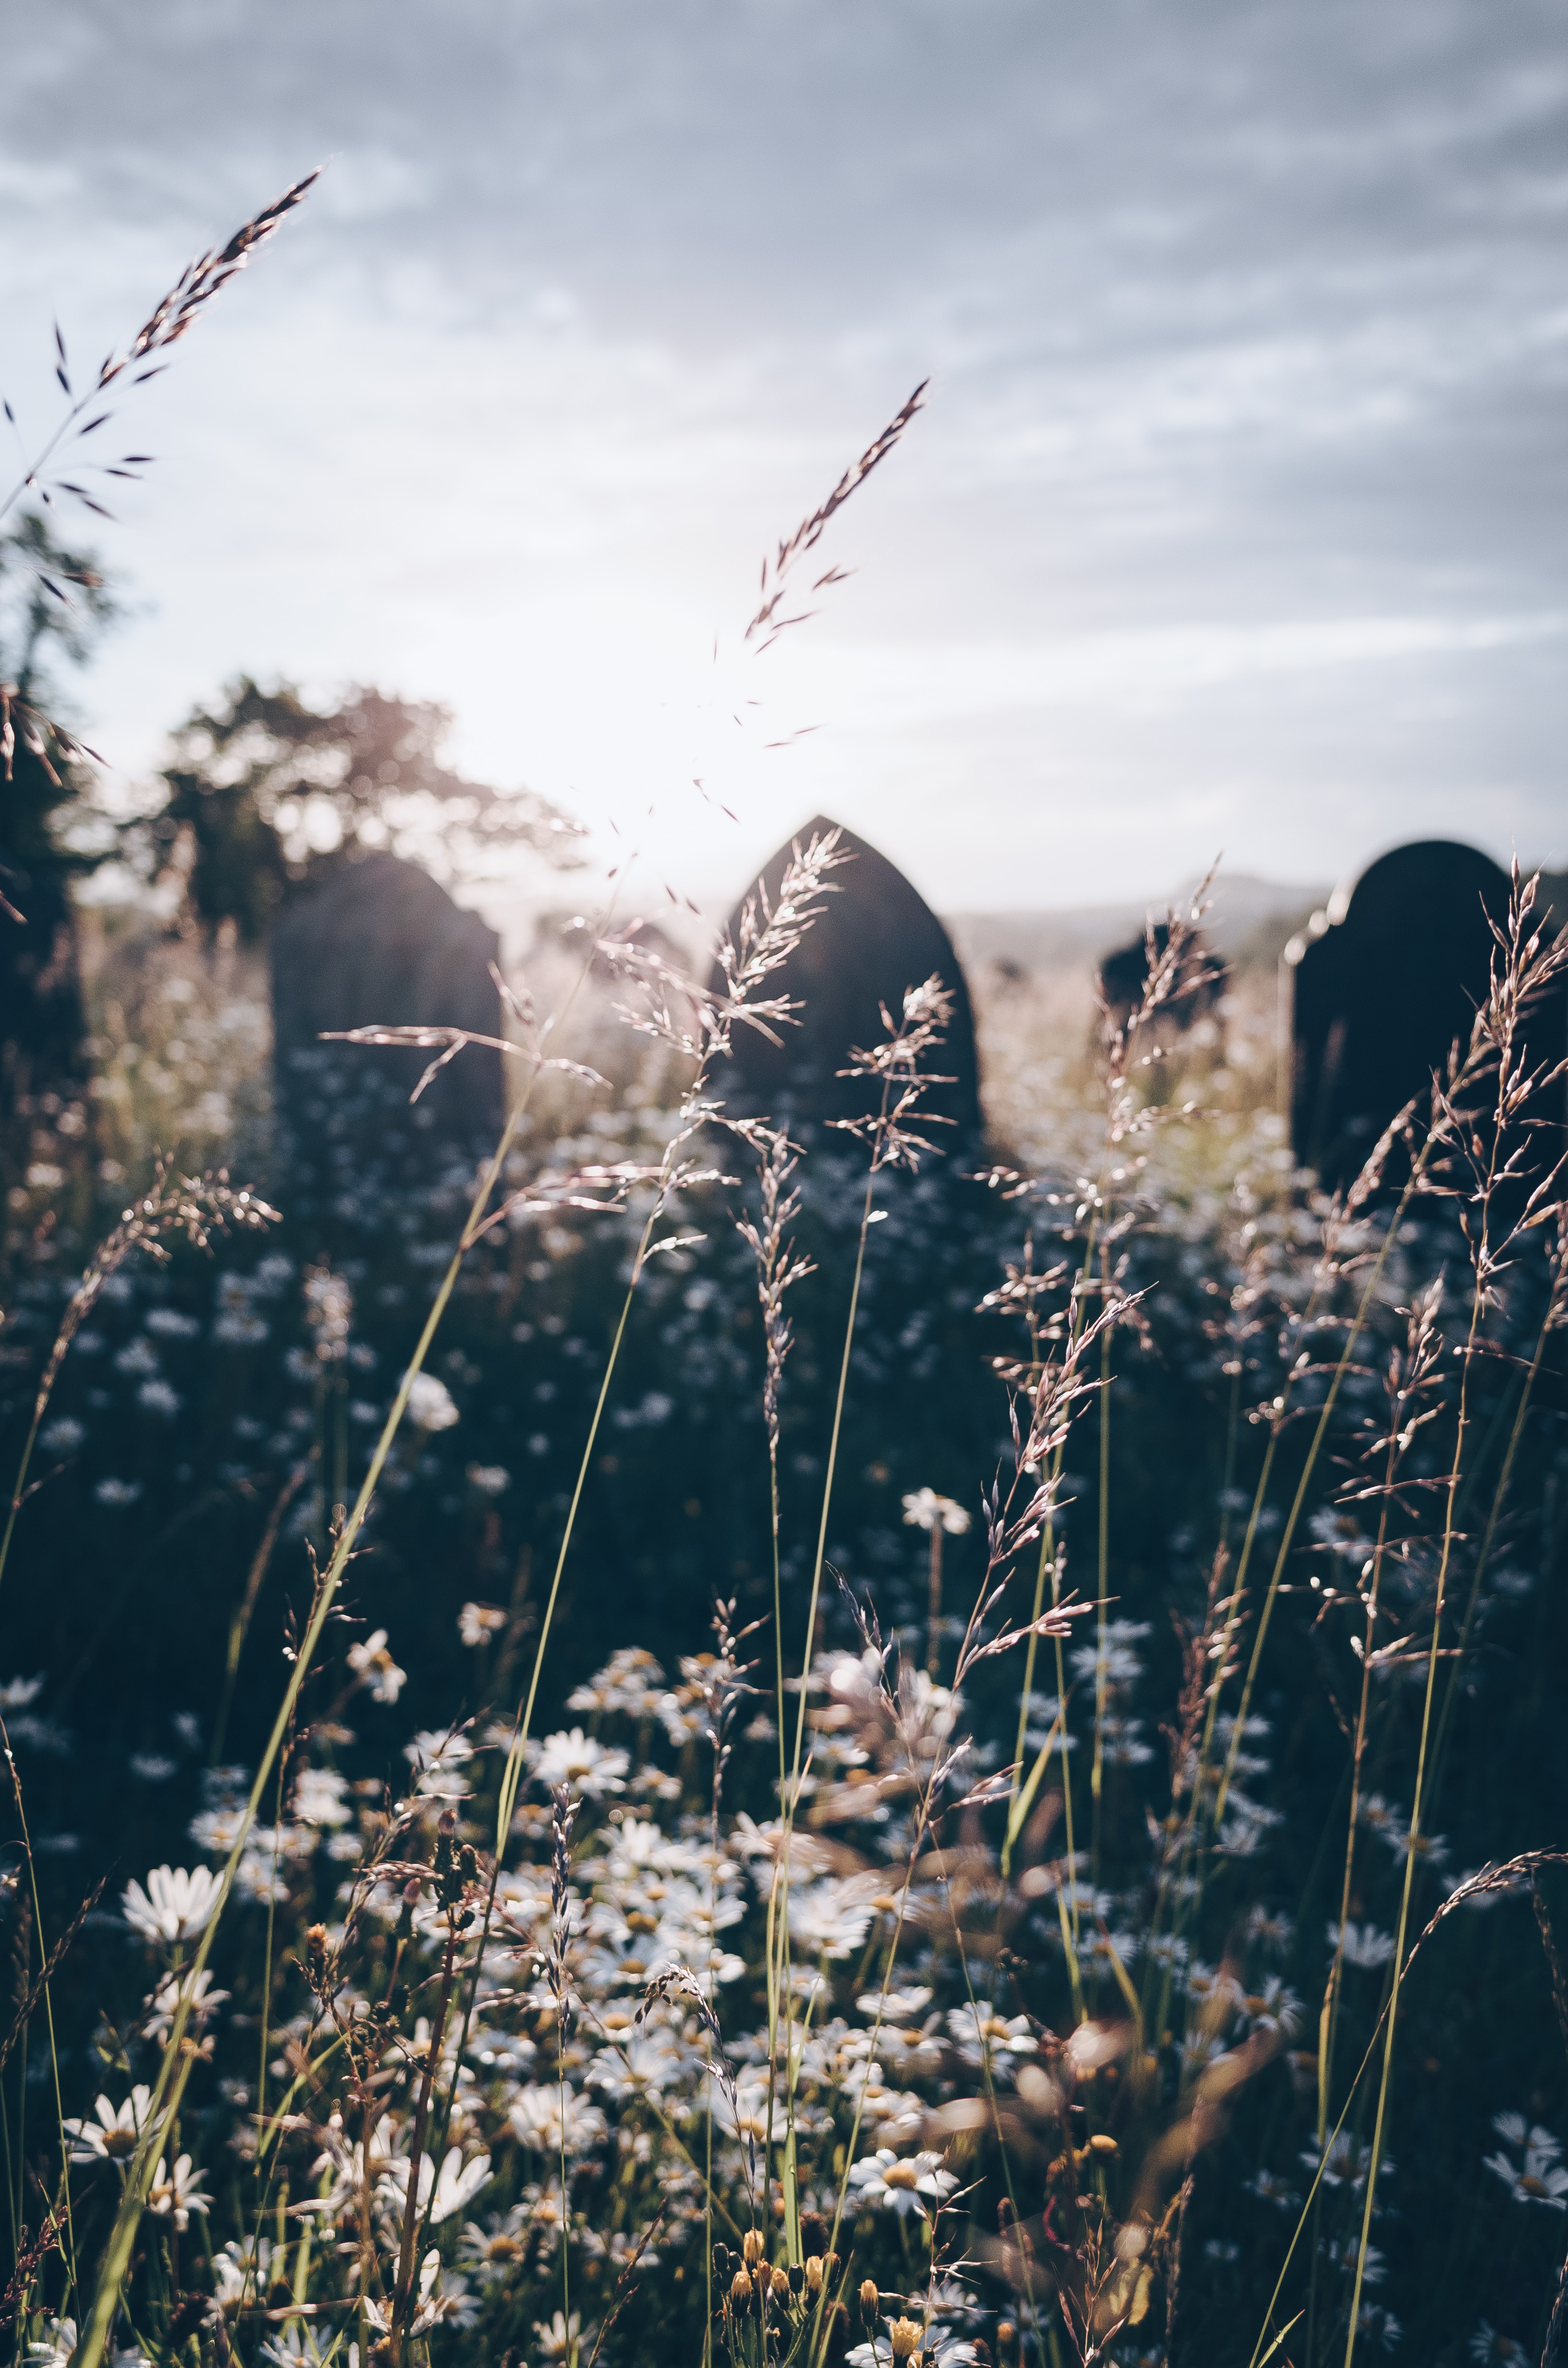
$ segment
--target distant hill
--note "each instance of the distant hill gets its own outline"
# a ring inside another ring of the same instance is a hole
[[[1015,964],[1026,972],[1043,972],[1096,964],[1103,957],[1142,933],[1150,912],[1163,918],[1165,904],[1121,902],[1051,910],[951,914],[944,917],[967,966],[994,962]],[[1205,926],[1218,950],[1233,960],[1274,959],[1290,934],[1331,893],[1329,886],[1270,882],[1250,873],[1221,873],[1210,888],[1211,905]],[[1197,882],[1189,882],[1177,894],[1190,894]]]

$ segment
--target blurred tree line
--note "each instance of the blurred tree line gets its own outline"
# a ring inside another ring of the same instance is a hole
[[[175,889],[173,928],[211,940],[222,931],[256,945],[288,899],[373,850],[412,855],[438,877],[475,879],[519,848],[570,862],[577,826],[531,791],[504,791],[449,767],[440,753],[453,719],[447,708],[352,685],[335,703],[313,707],[286,680],[267,688],[243,675],[179,725],[150,803],[131,817],[110,815],[100,800],[91,755],[70,731],[66,673],[87,664],[124,606],[91,552],[66,546],[45,514],[33,512],[0,535],[0,1124],[27,1118],[68,1095],[82,1081],[84,1020],[72,883],[114,861],[147,888]]]

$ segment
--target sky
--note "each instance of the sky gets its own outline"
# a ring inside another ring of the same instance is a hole
[[[133,607],[75,698],[119,785],[145,779],[174,723],[242,669],[325,691],[355,680],[451,707],[454,755],[483,779],[536,789],[585,819],[597,865],[635,849],[647,889],[726,902],[778,841],[820,810],[869,837],[946,912],[1159,898],[1210,861],[1286,882],[1335,882],[1402,837],[1451,836],[1529,860],[1567,863],[1568,8],[1562,0],[372,0],[0,1],[0,380],[35,444],[57,417],[51,324],[88,361],[132,330],[183,263],[317,164],[319,188],[123,414],[127,440],[158,461],[94,537]],[[925,378],[927,405],[821,546],[846,576],[766,655],[744,647],[760,562]]]

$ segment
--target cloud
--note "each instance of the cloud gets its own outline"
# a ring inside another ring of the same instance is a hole
[[[653,744],[664,796],[681,772],[670,687],[695,679],[713,632],[739,620],[758,558],[928,369],[934,401],[904,450],[845,517],[835,553],[860,569],[781,674],[780,717],[835,729],[736,785],[758,842],[830,800],[917,875],[938,871],[953,799],[983,821],[963,902],[1016,902],[1008,838],[1018,829],[1076,849],[1056,893],[1085,894],[1133,833],[1152,868],[1176,826],[1215,830],[1236,863],[1326,877],[1442,808],[1460,834],[1562,857],[1562,568],[1568,81],[1554,0],[1325,0],[1321,7],[1164,0],[142,0],[132,21],[100,0],[5,6],[6,381],[44,417],[51,313],[93,349],[132,320],[176,264],[310,164],[329,160],[320,196],[189,343],[148,410],[161,472],[112,550],[152,602],[87,688],[96,726],[135,765],[187,704],[236,667],[375,677],[457,706],[470,757],[603,814],[634,805]],[[729,875],[731,841],[704,852],[684,805],[667,848],[706,894]]]

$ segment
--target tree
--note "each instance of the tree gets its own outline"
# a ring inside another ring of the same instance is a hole
[[[162,873],[181,863],[191,910],[208,933],[232,919],[243,938],[254,942],[289,894],[374,850],[413,857],[439,876],[474,878],[506,851],[528,847],[557,864],[574,862],[579,828],[545,800],[524,789],[509,793],[470,780],[443,764],[438,751],[452,723],[449,710],[432,702],[409,702],[365,687],[351,687],[337,706],[317,712],[286,681],[267,689],[244,676],[228,686],[220,707],[195,710],[176,736],[176,762],[163,772],[167,799],[150,823]]]
[[[59,661],[84,666],[119,609],[92,553],[68,548],[57,539],[48,518],[37,512],[23,515],[0,535],[0,1117],[9,1118],[45,1089],[79,1075],[83,1016],[69,878],[92,868],[110,848],[90,852],[72,844],[64,827],[88,787],[80,744],[59,720]]]
[[[0,756],[0,848],[14,864],[81,871],[98,860],[67,849],[58,834],[62,810],[83,792],[80,746],[56,718],[63,692],[55,668],[62,658],[76,667],[88,663],[103,632],[120,611],[92,552],[69,549],[57,539],[46,516],[26,513],[0,535],[0,682],[4,687],[10,745]]]

